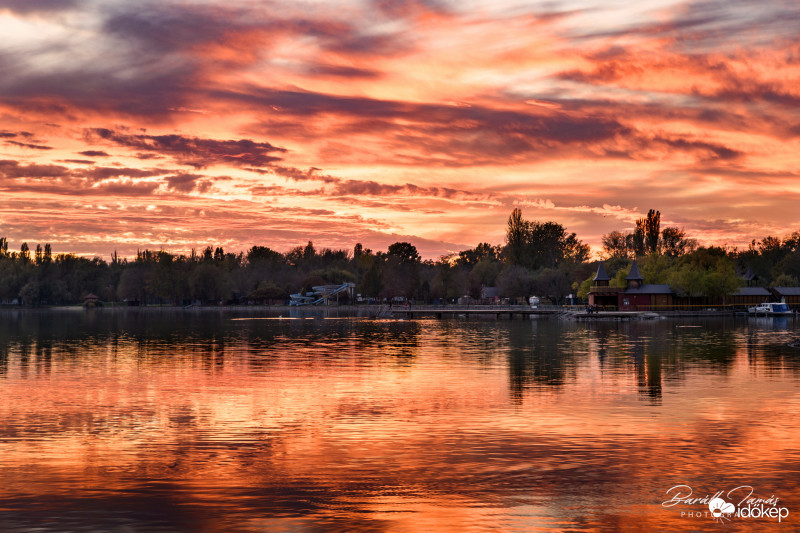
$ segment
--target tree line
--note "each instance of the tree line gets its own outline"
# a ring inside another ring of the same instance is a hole
[[[508,218],[504,244],[480,243],[474,248],[433,260],[422,260],[415,246],[407,242],[395,242],[385,251],[372,251],[357,243],[352,250],[317,248],[311,242],[282,253],[265,246],[254,246],[245,252],[230,253],[217,245],[184,255],[143,249],[133,259],[119,258],[115,252],[108,261],[96,257],[91,259],[67,253],[54,254],[49,244],[37,245],[33,251],[24,242],[18,252],[8,250],[8,240],[0,237],[0,302],[30,305],[57,305],[81,303],[90,293],[102,300],[171,305],[235,303],[284,303],[293,292],[307,293],[317,285],[354,283],[362,298],[377,301],[399,298],[419,302],[451,302],[463,297],[479,300],[487,294],[485,288],[496,288],[497,297],[521,299],[533,294],[560,305],[570,293],[586,296],[598,262],[590,260],[590,248],[557,222],[524,220],[520,209],[514,209]],[[677,293],[695,296],[718,296],[732,293],[743,283],[742,275],[749,270],[754,280],[761,285],[797,286],[800,278],[800,233],[752,241],[746,250],[704,247],[677,227],[660,228],[660,212],[651,209],[629,232],[613,231],[602,237],[605,264],[613,283],[622,286],[633,259],[637,259],[646,283],[669,283]]]

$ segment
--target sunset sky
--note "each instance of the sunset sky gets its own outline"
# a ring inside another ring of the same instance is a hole
[[[51,243],[55,251],[107,257],[114,249],[124,256],[146,247],[182,252],[212,244],[236,252],[257,244],[283,251],[312,239],[317,247],[350,248],[357,242],[378,251],[399,240],[411,240],[427,259],[487,242],[502,243],[506,218],[515,206],[526,218],[559,222],[599,251],[601,234],[627,229],[650,208],[661,210],[662,224],[682,227],[700,242],[743,246],[752,239],[800,230],[800,7],[796,1],[581,0],[529,2],[408,0],[275,2],[245,1],[0,0],[0,232],[17,251],[21,243]]]

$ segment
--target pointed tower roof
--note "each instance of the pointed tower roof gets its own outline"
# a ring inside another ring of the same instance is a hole
[[[596,273],[593,279],[595,281],[610,281],[610,277],[608,276],[604,267],[604,263],[600,262]]]
[[[746,272],[743,277],[745,281],[753,281],[756,277],[754,273],[752,271],[750,267],[748,267]]]
[[[644,278],[642,277],[635,259],[634,259],[631,266],[630,273],[626,276],[626,280],[634,280],[643,281]]]

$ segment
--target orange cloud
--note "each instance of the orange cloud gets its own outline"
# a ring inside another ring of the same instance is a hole
[[[623,16],[602,8],[591,13],[566,0],[544,9],[496,4],[475,9],[443,0],[325,5],[310,13],[297,7],[233,1],[225,4],[164,2],[141,11],[121,2],[94,6],[87,17],[71,19],[78,2],[11,2],[2,13],[11,47],[1,58],[0,109],[5,122],[0,135],[0,186],[14,201],[34,205],[22,215],[6,210],[0,232],[14,241],[23,237],[18,218],[37,219],[35,198],[60,206],[65,220],[86,220],[75,199],[92,197],[104,205],[154,205],[148,224],[171,212],[221,212],[230,218],[204,227],[186,219],[171,220],[157,238],[183,249],[220,238],[235,246],[249,243],[237,218],[272,227],[261,244],[292,246],[306,241],[351,246],[355,234],[385,242],[394,234],[443,243],[425,246],[434,256],[488,239],[500,244],[505,220],[512,206],[524,204],[529,218],[554,218],[597,247],[601,233],[629,227],[632,215],[654,207],[692,234],[716,243],[744,244],[764,229],[792,229],[800,220],[792,210],[800,140],[798,46],[793,25],[798,10],[784,3],[768,1],[756,9],[740,4],[677,1],[655,13],[643,5]],[[106,249],[115,242],[110,232],[93,234],[93,220],[81,234],[82,250]],[[138,222],[119,242],[144,244],[153,234]],[[36,224],[36,238],[58,242],[60,233]],[[291,225],[309,232],[281,233],[288,213],[302,213]],[[100,209],[91,216],[102,219],[118,215]],[[75,246],[75,238],[63,236],[63,245]]]

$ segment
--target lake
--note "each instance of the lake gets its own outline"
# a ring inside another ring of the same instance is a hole
[[[745,531],[800,527],[800,349],[788,345],[799,336],[795,319],[734,318],[578,323],[551,318],[390,320],[310,312],[284,318],[261,311],[101,310],[4,310],[0,318],[0,531],[538,531],[676,530]]]

